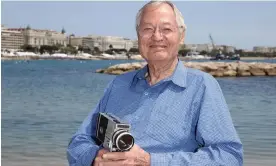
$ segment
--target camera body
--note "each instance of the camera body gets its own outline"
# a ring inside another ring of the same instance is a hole
[[[117,118],[113,115],[106,113],[99,113],[97,125],[96,134],[96,138],[102,143],[104,148],[108,149],[111,152],[118,152],[127,151],[131,149],[133,147],[134,143],[134,139],[132,135],[130,133],[130,125],[126,123],[121,122],[119,118]]]

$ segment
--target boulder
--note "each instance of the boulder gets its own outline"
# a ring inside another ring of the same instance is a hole
[[[276,69],[275,68],[273,69],[266,69],[265,72],[268,76],[276,76]]]
[[[243,71],[249,71],[250,68],[248,64],[241,63],[237,66],[237,70],[242,72]]]
[[[259,68],[255,68],[257,67],[253,68],[250,69],[250,73],[254,76],[265,76],[266,74],[264,71]]]
[[[237,76],[251,76],[251,73],[248,71],[238,71],[237,74]]]
[[[228,63],[228,68],[233,70],[236,71],[237,71],[237,69],[239,64],[237,63]]]
[[[118,70],[114,70],[110,72],[109,73],[109,74],[118,75],[122,74],[127,72],[128,71]]]
[[[223,75],[226,77],[233,77],[237,76],[237,72],[234,70],[227,70],[223,72]]]
[[[223,71],[213,71],[208,73],[215,77],[223,77],[224,75]]]

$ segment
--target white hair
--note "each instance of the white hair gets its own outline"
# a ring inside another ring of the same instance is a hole
[[[172,7],[173,10],[175,14],[177,24],[180,31],[181,32],[185,32],[185,31],[187,28],[184,22],[184,18],[181,13],[174,4],[168,1],[161,1],[163,0],[159,1],[153,0],[149,2],[142,7],[138,12],[136,16],[136,30],[138,33],[138,29],[140,24],[142,14],[145,8],[151,5],[157,6],[158,5],[163,4],[167,4]]]

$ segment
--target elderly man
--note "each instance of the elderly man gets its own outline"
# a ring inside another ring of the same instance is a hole
[[[161,2],[151,1],[142,8],[137,15],[136,24],[140,52],[148,64],[140,70],[131,72],[118,76],[109,84],[104,93],[96,108],[89,114],[73,137],[68,148],[67,155],[70,165],[79,166],[97,165],[104,166],[138,165],[145,166],[173,166],[190,165],[194,166],[211,165],[224,165],[235,166],[243,164],[243,150],[241,142],[236,132],[226,103],[219,85],[213,77],[206,73],[197,70],[186,68],[177,58],[179,45],[184,38],[185,27],[183,18],[180,12],[172,3],[164,1]],[[135,140],[135,144],[129,151],[123,152],[109,152],[100,145],[96,145],[95,139],[97,117],[99,112],[108,112],[131,124],[131,132]]]

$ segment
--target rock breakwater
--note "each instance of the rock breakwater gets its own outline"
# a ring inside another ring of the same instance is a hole
[[[183,62],[183,65],[187,67],[197,69],[208,73],[214,76],[215,77],[232,77],[253,76],[276,76],[276,64],[272,63],[259,63],[255,62],[253,63],[249,63],[238,61],[240,62]],[[148,63],[144,62],[136,62],[134,63],[128,63],[111,66],[105,69],[99,69],[95,71],[98,73],[110,74],[117,75],[122,74],[127,72],[140,69],[146,65]]]

